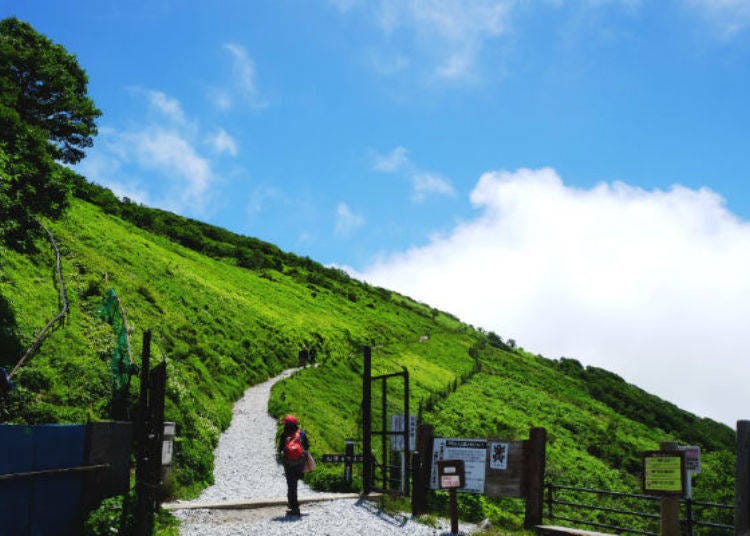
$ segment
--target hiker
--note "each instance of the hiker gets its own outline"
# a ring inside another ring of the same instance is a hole
[[[304,367],[308,364],[309,350],[304,343],[299,351],[298,356],[298,367]]]
[[[278,451],[280,455],[280,459],[284,467],[288,491],[287,496],[289,509],[287,514],[299,516],[300,512],[297,492],[298,480],[302,479],[309,446],[309,442],[304,431],[299,428],[299,420],[293,415],[288,415],[282,419],[283,429],[279,442]]]

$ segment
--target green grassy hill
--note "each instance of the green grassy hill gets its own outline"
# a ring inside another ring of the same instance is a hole
[[[360,438],[361,348],[372,345],[374,373],[391,372],[407,366],[412,377],[411,404],[443,436],[525,438],[531,425],[548,428],[548,479],[563,483],[620,489],[637,489],[641,452],[672,438],[704,448],[704,471],[695,482],[697,498],[732,502],[734,432],[724,425],[686,413],[603,370],[583,367],[573,359],[549,360],[506,345],[498,335],[474,329],[454,317],[400,295],[353,280],[344,273],[282,251],[272,245],[165,212],[118,201],[105,189],[82,183],[71,209],[61,220],[49,224],[63,251],[63,270],[71,306],[69,315],[14,378],[18,388],[0,400],[0,422],[76,422],[107,417],[111,391],[107,362],[115,343],[112,328],[96,315],[109,288],[117,289],[132,328],[132,352],[138,356],[143,330],[154,329],[154,357],[168,360],[167,418],[178,423],[174,491],[181,497],[191,497],[212,481],[212,453],[221,430],[230,424],[232,402],[248,387],[296,364],[300,345],[316,348],[320,367],[308,369],[275,387],[269,409],[277,417],[289,411],[300,415],[313,441],[313,453],[341,452],[346,438]],[[54,276],[54,256],[48,243],[39,240],[35,254],[21,254],[0,245],[0,366],[12,366],[39,330],[59,311],[59,290]],[[502,503],[466,498],[464,511],[473,516],[487,515],[512,525],[517,519],[502,512]],[[341,485],[337,469],[320,468],[315,484],[334,488]],[[395,390],[388,395],[395,410],[401,396]],[[130,392],[137,393],[137,379],[133,381]]]

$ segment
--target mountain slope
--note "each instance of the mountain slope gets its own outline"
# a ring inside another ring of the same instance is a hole
[[[410,369],[412,408],[420,409],[424,420],[436,425],[438,435],[525,437],[530,426],[546,426],[550,432],[548,473],[553,480],[626,489],[636,488],[640,452],[671,438],[702,445],[707,455],[697,491],[709,499],[724,500],[731,487],[730,459],[735,435],[728,427],[682,411],[600,369],[584,368],[572,359],[550,360],[507,346],[498,335],[476,330],[447,314],[394,293],[352,280],[344,273],[279,250],[276,246],[167,213],[116,200],[108,191],[91,186],[86,197],[101,206],[77,199],[63,219],[50,225],[63,251],[63,269],[72,310],[63,325],[58,327],[16,377],[18,388],[0,402],[0,420],[25,422],[74,421],[106,417],[111,390],[107,362],[115,343],[111,327],[96,316],[108,288],[115,287],[128,313],[134,355],[139,353],[142,329],[154,329],[154,356],[168,359],[167,418],[178,422],[175,480],[177,494],[190,497],[211,482],[212,452],[220,431],[229,425],[232,404],[249,384],[257,383],[296,363],[300,345],[316,348],[320,367],[308,369],[275,387],[269,407],[275,416],[291,410],[299,414],[314,439],[314,453],[340,452],[346,438],[360,437],[361,347],[372,345],[374,373]],[[36,255],[23,255],[0,246],[0,365],[12,365],[41,327],[59,311],[58,295],[49,245],[40,241]],[[331,487],[341,486],[337,471],[320,468],[316,484]],[[401,394],[389,392],[389,407],[396,412]],[[476,502],[477,515],[497,507]],[[130,392],[138,392],[135,379]]]

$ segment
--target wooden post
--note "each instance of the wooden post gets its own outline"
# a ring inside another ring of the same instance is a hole
[[[449,489],[450,505],[451,529],[451,535],[458,535],[459,533],[458,511],[457,498],[457,494],[456,489]]]
[[[164,428],[164,414],[166,379],[166,361],[163,361],[150,372],[149,413],[148,453],[149,465],[149,495],[150,507],[154,513],[158,512],[161,502],[162,479],[161,475]]]
[[[680,508],[680,497],[666,496],[661,498],[660,505],[661,516],[660,531],[660,536],[680,536],[680,524],[679,520]],[[678,450],[678,442],[669,441],[660,443],[660,450],[669,451],[674,451]]]
[[[524,529],[532,529],[537,525],[542,523],[543,515],[544,493],[544,480],[546,457],[546,428],[532,428],[529,435],[528,446],[527,491],[524,525]]]
[[[140,377],[140,389],[137,421],[135,429],[136,433],[136,493],[135,536],[147,536],[153,533],[153,513],[149,510],[147,491],[148,465],[147,442],[148,398],[148,390],[150,366],[150,352],[151,330],[146,330],[143,335]]]
[[[735,518],[735,536],[750,536],[750,421],[746,420],[737,421],[737,456],[736,479]]]
[[[428,513],[428,496],[430,483],[432,460],[432,451],[434,435],[434,427],[428,424],[422,424],[417,427],[416,446],[416,452],[413,463],[412,514],[416,516],[422,515]]]
[[[373,466],[371,441],[372,423],[371,378],[371,348],[365,345],[364,350],[363,391],[362,411],[363,433],[363,490],[366,495],[373,490]]]

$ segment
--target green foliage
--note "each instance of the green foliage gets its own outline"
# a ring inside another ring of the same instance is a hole
[[[331,280],[324,277],[327,271],[312,261],[298,258],[294,274],[275,271],[272,276],[238,267],[232,258],[211,258],[186,248],[165,237],[146,232],[87,203],[75,200],[68,214],[50,226],[62,248],[64,273],[70,301],[70,312],[65,324],[51,333],[38,352],[15,376],[18,388],[0,403],[0,418],[5,422],[77,422],[106,417],[112,399],[107,364],[116,346],[111,327],[96,315],[109,286],[116,287],[131,326],[131,344],[135,354],[141,347],[143,329],[154,329],[152,360],[168,359],[166,417],[179,423],[173,475],[177,495],[193,496],[212,481],[212,455],[220,432],[230,424],[232,404],[246,388],[296,364],[297,353],[302,344],[316,349],[322,371],[331,368],[343,384],[332,391],[340,394],[345,409],[337,410],[346,424],[319,424],[311,416],[311,437],[321,446],[339,447],[337,429],[352,437],[358,436],[358,399],[361,345],[371,341],[405,341],[418,349],[421,334],[437,333],[423,349],[442,353],[443,345],[467,357],[463,371],[473,366],[465,351],[468,342],[450,342],[447,334],[461,326],[456,320],[440,314],[435,319],[409,312],[383,292],[354,281],[338,270],[330,270]],[[0,246],[0,346],[14,350],[0,356],[3,366],[13,366],[38,331],[57,312],[58,298],[52,269],[54,257],[45,241],[39,240],[36,254],[28,255]],[[280,411],[296,411],[313,397],[306,387],[304,394],[273,402]],[[311,368],[291,383],[310,380],[317,390],[326,391],[328,380]],[[455,375],[446,364],[437,368],[425,362],[426,371],[440,372],[431,382],[450,383]],[[307,287],[308,268],[324,282],[313,299]],[[409,350],[403,364],[419,368],[422,351]],[[139,387],[135,377],[130,388],[131,408]],[[352,291],[362,298],[354,303],[345,296]],[[335,486],[335,478],[323,485]]]
[[[355,281],[339,271],[326,269],[308,259],[282,253],[257,241],[252,250],[263,254],[270,268],[247,269],[233,256],[238,246],[255,240],[239,236],[212,251],[230,251],[231,256],[207,256],[177,243],[179,239],[147,231],[86,202],[76,200],[64,218],[50,226],[63,249],[63,268],[72,306],[66,324],[52,333],[35,357],[16,376],[18,388],[0,403],[0,420],[12,422],[76,422],[105,417],[111,396],[106,362],[115,346],[110,327],[95,315],[109,285],[116,286],[133,328],[132,347],[140,348],[142,329],[154,329],[153,359],[168,359],[166,417],[178,423],[173,472],[174,494],[191,498],[212,481],[212,455],[221,431],[230,424],[232,404],[246,388],[296,364],[300,345],[316,349],[319,366],[307,368],[274,387],[269,405],[271,415],[297,414],[308,432],[314,456],[343,450],[346,439],[355,439],[357,452],[361,452],[361,400],[362,346],[373,346],[373,374],[410,370],[410,407],[443,436],[525,438],[531,426],[545,426],[549,432],[547,478],[557,483],[621,490],[637,490],[640,453],[672,438],[690,439],[705,448],[704,471],[696,481],[696,494],[703,500],[725,501],[733,488],[728,428],[713,423],[706,436],[690,435],[702,421],[634,388],[613,375],[585,368],[574,360],[552,361],[513,349],[496,334],[477,331],[432,308],[396,294]],[[40,240],[37,253],[26,256],[0,245],[0,346],[18,351],[0,357],[5,365],[12,365],[37,331],[57,310],[57,291],[51,269],[53,257]],[[496,527],[515,531],[523,518],[518,500],[462,497],[461,513],[469,519],[491,518]],[[321,466],[305,478],[316,488],[346,490],[341,465]],[[399,381],[388,382],[388,414],[401,411],[403,391]],[[223,236],[194,221],[198,245]],[[446,511],[440,493],[432,501],[436,512]],[[373,408],[376,423],[382,417],[376,392]],[[173,221],[157,210],[148,221]],[[619,397],[639,406],[637,411],[616,402]],[[674,428],[652,425],[653,414]],[[355,488],[361,481],[361,467],[355,466]],[[139,388],[135,380],[129,393],[132,401]],[[119,210],[126,205],[118,201],[111,206]],[[379,457],[381,448],[376,440],[374,450]]]
[[[700,444],[707,450],[732,450],[736,443],[736,436],[733,430],[722,424],[707,418],[700,418],[654,396],[633,385],[627,383],[615,374],[597,367],[583,367],[575,360],[563,358],[558,363],[558,369],[569,376],[581,379],[588,392],[596,399],[606,404],[619,413],[653,428],[659,428],[689,444]]]
[[[101,113],[87,95],[87,77],[74,56],[33,29],[30,25],[15,18],[0,20],[0,238],[17,247],[28,247],[29,241],[38,230],[34,220],[35,216],[59,217],[68,204],[68,195],[76,176],[70,169],[57,163],[75,164],[84,157],[83,149],[92,146],[92,136],[96,134],[95,120]]]

